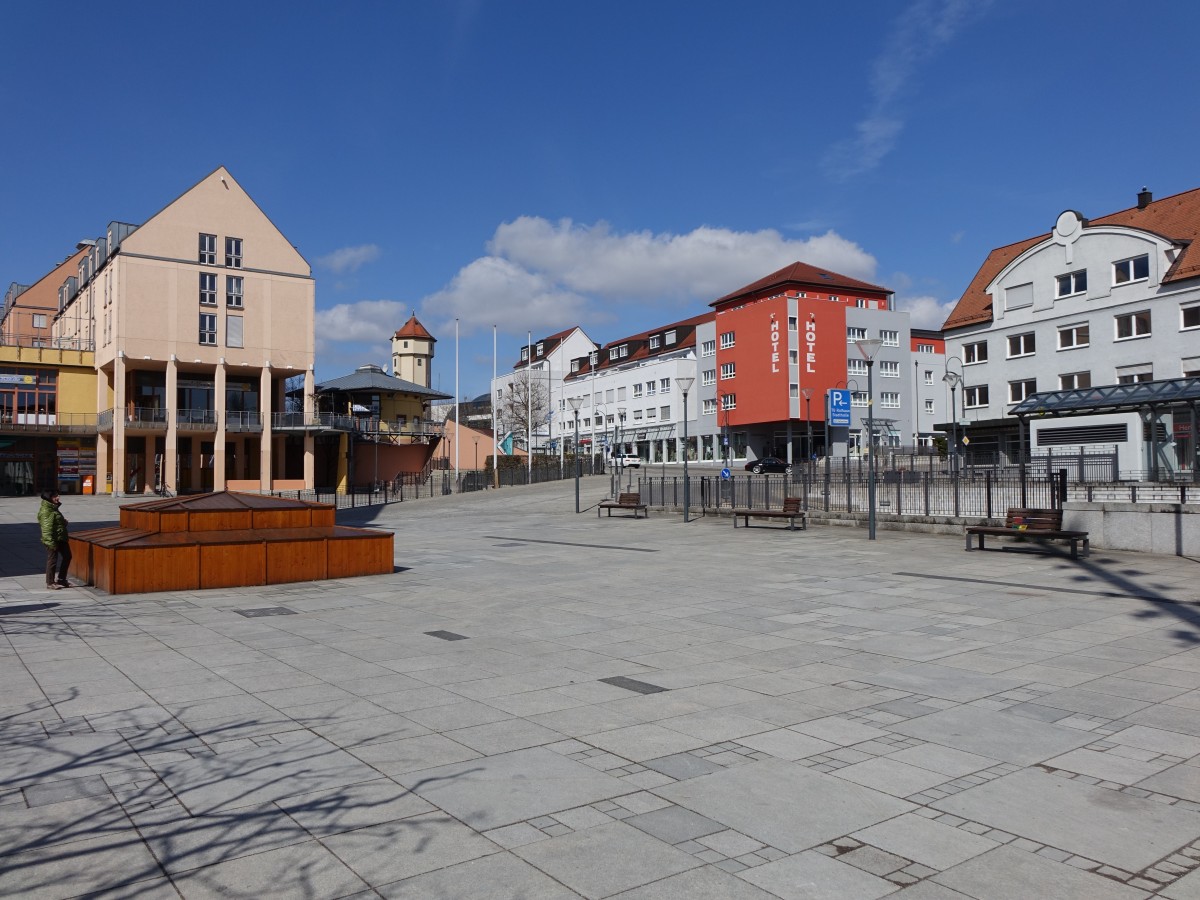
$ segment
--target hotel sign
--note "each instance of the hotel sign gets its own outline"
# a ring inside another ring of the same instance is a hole
[[[780,356],[779,348],[780,346],[780,328],[779,321],[773,313],[770,320],[771,366],[771,374],[780,372],[779,366]]]

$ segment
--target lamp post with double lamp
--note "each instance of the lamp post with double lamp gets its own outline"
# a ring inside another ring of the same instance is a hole
[[[869,540],[876,540],[876,510],[875,483],[876,455],[874,451],[873,422],[873,366],[875,357],[882,346],[882,339],[856,340],[856,347],[866,362],[868,373],[868,436],[869,470],[868,497],[869,515],[868,520]]]
[[[684,430],[683,454],[684,464],[684,522],[688,523],[690,519],[690,488],[688,466],[689,445],[688,440],[688,394],[695,381],[694,375],[676,377],[675,381],[683,396],[683,413],[682,411]]]
[[[568,402],[574,414],[575,437],[573,451],[575,475],[575,511],[577,515],[580,511],[580,471],[579,448],[579,410],[583,403],[584,397],[568,397]]]

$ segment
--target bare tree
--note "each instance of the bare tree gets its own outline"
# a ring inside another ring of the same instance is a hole
[[[534,432],[546,423],[546,416],[549,410],[547,385],[544,378],[539,379],[538,373],[522,369],[505,386],[498,413],[500,437],[509,431],[513,432],[515,440],[523,442],[531,424]]]

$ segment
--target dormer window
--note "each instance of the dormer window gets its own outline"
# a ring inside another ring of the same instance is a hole
[[[660,348],[661,344],[661,336],[657,335],[652,335],[649,339],[649,350],[656,350]]]
[[[536,355],[540,357],[544,352],[544,342],[538,342],[536,346]]]
[[[578,359],[573,359],[571,365],[571,373],[579,373],[581,366],[581,361]]]
[[[670,330],[665,333],[664,339],[667,346],[674,345],[677,339],[676,332],[675,330]]]
[[[529,357],[529,352],[528,347],[524,347],[526,348],[522,348],[520,357],[522,361],[528,361]]]

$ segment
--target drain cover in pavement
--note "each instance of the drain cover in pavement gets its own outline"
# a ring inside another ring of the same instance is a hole
[[[465,636],[448,631],[440,630],[438,631],[425,632],[426,635],[435,637],[443,640],[452,641],[469,639]]]
[[[641,694],[648,694],[662,692],[669,690],[663,687],[622,676],[599,679],[601,682],[635,692]]]
[[[267,608],[243,609],[235,609],[234,612],[245,617],[258,617],[273,616],[294,615],[299,614],[294,611],[284,607],[265,607]]]

